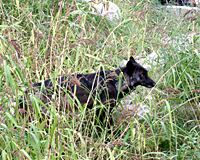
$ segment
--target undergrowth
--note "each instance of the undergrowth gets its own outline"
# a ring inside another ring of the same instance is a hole
[[[176,159],[180,160],[185,159],[200,159],[200,47],[200,40],[199,13],[195,12],[180,16],[176,16],[156,1],[138,0],[112,1],[118,5],[121,11],[121,19],[112,21],[102,16],[91,6],[95,3],[78,0],[56,1],[45,0],[33,1],[29,0],[9,1],[0,0],[0,6],[0,112],[0,159]],[[31,121],[24,118],[18,110],[17,105],[26,88],[30,88],[32,84],[43,80],[68,74],[85,73],[92,73],[104,68],[108,71],[119,67],[132,55],[139,60],[145,59],[143,66],[146,62],[151,66],[148,70],[150,75],[158,84],[151,90],[140,86],[131,94],[118,103],[113,114],[118,137],[114,139],[113,135],[108,135],[107,130],[94,123],[93,118],[96,108],[105,106],[95,106],[88,115],[84,106],[80,106],[79,112],[69,113],[59,113],[55,109],[59,102],[53,101],[49,107],[49,115],[45,118],[41,116],[38,104],[38,99],[32,97],[35,107],[35,114],[31,115]],[[137,114],[138,109],[145,105],[148,109],[147,113]],[[149,55],[154,51],[158,56],[150,60]]]

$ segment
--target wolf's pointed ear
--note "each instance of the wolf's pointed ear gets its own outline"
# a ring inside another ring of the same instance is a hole
[[[133,62],[131,63],[136,63],[135,59],[131,56],[129,61]]]
[[[132,61],[130,57],[130,60],[127,62],[126,67],[127,74],[130,76],[132,76],[133,72],[135,69],[134,63]],[[134,59],[133,58],[133,60],[134,60]]]

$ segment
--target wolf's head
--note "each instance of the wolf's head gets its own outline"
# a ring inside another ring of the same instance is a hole
[[[148,71],[134,60],[135,59],[131,56],[128,62],[127,62],[125,71],[127,75],[127,81],[130,89],[132,89],[139,85],[146,86],[144,87],[150,88],[154,87],[156,84],[148,75]]]

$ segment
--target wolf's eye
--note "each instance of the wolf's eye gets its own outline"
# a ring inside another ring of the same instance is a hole
[[[140,77],[143,77],[145,75],[141,74]]]

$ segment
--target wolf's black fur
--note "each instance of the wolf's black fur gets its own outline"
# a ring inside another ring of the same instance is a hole
[[[74,94],[82,106],[83,105],[86,104],[87,108],[93,108],[95,101],[97,105],[101,103],[107,106],[108,110],[107,111],[103,110],[100,115],[100,120],[103,121],[106,115],[106,112],[111,112],[113,108],[116,104],[116,100],[123,97],[126,94],[131,92],[136,86],[141,85],[150,88],[154,87],[156,84],[148,75],[148,71],[135,61],[131,56],[125,67],[118,69],[110,71],[101,71],[96,73],[88,74],[80,74],[58,78],[56,80],[56,88],[51,79],[46,80],[43,82],[34,84],[32,89],[35,96],[40,99],[43,103],[47,105],[52,99],[53,93],[57,99],[61,96],[60,103],[60,109],[67,109],[72,110],[71,102],[70,104],[70,99],[75,99]],[[20,100],[20,108],[24,108],[26,111],[28,106],[32,111],[31,102],[28,105],[27,101]],[[43,112],[47,111],[46,107],[40,105]],[[112,119],[110,119],[111,126],[113,122]],[[97,110],[97,114],[100,113],[100,110]],[[28,93],[26,93],[27,98]]]

